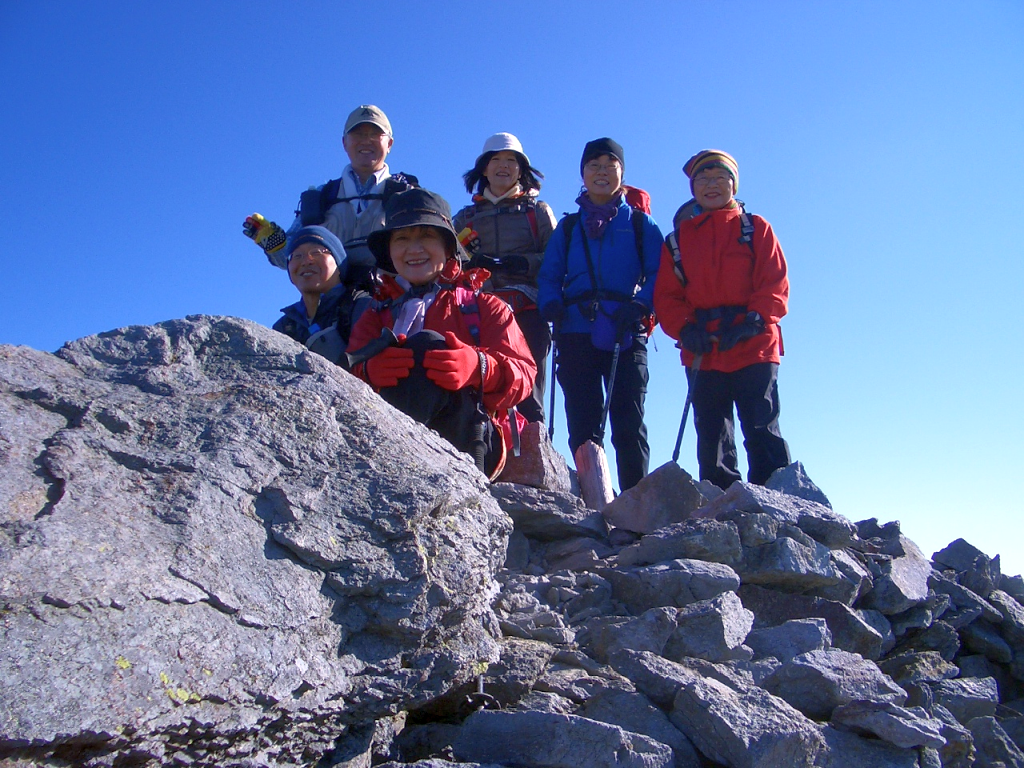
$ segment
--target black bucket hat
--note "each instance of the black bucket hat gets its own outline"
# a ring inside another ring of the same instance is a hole
[[[389,272],[395,273],[394,265],[390,256],[389,248],[391,231],[414,226],[431,226],[442,230],[450,253],[457,257],[459,251],[456,234],[452,223],[450,206],[441,196],[422,188],[413,188],[390,196],[384,207],[385,224],[383,229],[372,232],[367,239],[367,245],[375,257],[378,267]]]

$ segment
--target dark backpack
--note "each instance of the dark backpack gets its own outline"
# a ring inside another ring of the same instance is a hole
[[[299,207],[295,212],[299,217],[302,226],[317,225],[324,223],[327,211],[339,202],[350,202],[354,200],[380,200],[385,204],[392,195],[419,186],[417,178],[409,174],[397,173],[387,179],[381,192],[377,193],[347,197],[339,197],[342,178],[332,179],[318,189],[310,189],[300,195]]]

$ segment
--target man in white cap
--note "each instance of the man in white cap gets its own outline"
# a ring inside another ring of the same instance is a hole
[[[302,193],[294,221],[286,234],[279,227],[255,213],[246,219],[243,231],[263,248],[271,264],[286,270],[284,240],[301,226],[319,225],[334,233],[343,243],[349,263],[350,279],[363,279],[376,262],[365,243],[370,233],[384,226],[383,204],[392,194],[419,185],[415,177],[399,173],[392,175],[385,160],[393,145],[393,135],[390,121],[381,109],[369,104],[359,106],[350,113],[345,124],[343,145],[350,162],[344,168],[340,177]]]

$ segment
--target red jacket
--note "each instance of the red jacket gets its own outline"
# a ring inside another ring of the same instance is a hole
[[[739,242],[741,235],[740,207],[731,207],[707,212],[680,223],[677,235],[686,285],[682,284],[675,273],[672,255],[667,244],[663,247],[659,272],[654,293],[654,307],[660,324],[667,335],[678,341],[682,327],[697,320],[697,311],[725,306],[743,306],[760,314],[766,325],[765,331],[721,353],[716,347],[702,358],[701,369],[729,372],[760,362],[779,362],[783,352],[779,321],[786,314],[789,289],[785,257],[769,223],[759,216],[750,215],[754,228],[752,245]],[[682,353],[683,364],[689,366],[695,356],[685,348]],[[741,323],[745,317],[741,313],[734,322]],[[719,329],[713,324],[707,328],[713,332]]]
[[[479,293],[476,298],[479,311],[480,350],[490,357],[483,395],[484,406],[490,412],[499,414],[523,401],[531,393],[536,373],[536,365],[520,329],[507,305],[493,294]],[[427,311],[423,329],[442,333],[452,330],[462,342],[476,346],[465,315],[461,312],[455,291],[442,288]],[[348,351],[357,350],[379,337],[383,327],[393,328],[394,320],[390,308],[371,308],[362,314],[351,332]],[[490,274],[485,270],[473,270],[456,278],[469,289],[477,289]],[[386,275],[380,298],[397,298],[403,290],[391,277]],[[358,376],[363,369],[361,365],[355,372]]]

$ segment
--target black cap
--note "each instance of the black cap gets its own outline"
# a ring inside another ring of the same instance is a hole
[[[580,171],[582,176],[584,166],[592,159],[605,155],[609,155],[615,157],[624,168],[625,164],[624,159],[624,151],[620,144],[608,137],[605,137],[589,141],[585,146],[580,164]]]
[[[457,238],[452,223],[450,206],[441,196],[422,188],[413,188],[392,195],[384,205],[385,223],[383,229],[372,232],[367,239],[367,244],[376,259],[378,267],[390,272],[395,273],[394,265],[390,256],[390,231],[415,226],[432,226],[443,230],[450,253],[457,254]]]

